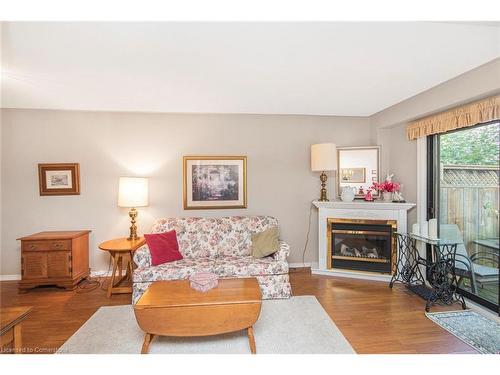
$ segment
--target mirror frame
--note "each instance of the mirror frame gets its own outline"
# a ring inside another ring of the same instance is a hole
[[[337,180],[337,196],[339,197],[341,196],[340,175],[340,151],[347,150],[377,150],[377,173],[376,177],[378,182],[380,182],[380,178],[381,172],[380,170],[381,166],[381,146],[377,145],[378,146],[361,146],[337,147],[337,170],[336,174]],[[363,199],[365,195],[355,194],[355,199]],[[373,197],[379,197],[379,191],[372,193]]]

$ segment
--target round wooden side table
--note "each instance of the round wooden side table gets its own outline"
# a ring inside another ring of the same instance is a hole
[[[132,260],[133,252],[146,243],[144,237],[140,237],[136,240],[129,240],[126,238],[120,238],[107,241],[100,244],[99,247],[101,250],[109,252],[113,263],[111,279],[107,291],[107,297],[110,298],[112,294],[132,293],[132,279],[133,265]],[[125,286],[121,285],[125,280],[130,284]],[[116,275],[118,269],[118,280]]]

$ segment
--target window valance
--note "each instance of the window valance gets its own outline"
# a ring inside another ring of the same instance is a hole
[[[473,126],[480,123],[488,122],[500,119],[500,95],[496,95],[491,97],[465,105],[434,115],[410,123],[407,128],[407,137],[411,140],[434,134],[443,133],[455,129]]]

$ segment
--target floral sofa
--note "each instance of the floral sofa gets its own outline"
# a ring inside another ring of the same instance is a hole
[[[234,216],[221,218],[210,217],[164,218],[157,220],[152,229],[152,233],[159,233],[172,230],[176,231],[180,251],[184,259],[155,266],[151,266],[151,259],[147,244],[135,251],[133,258],[137,267],[133,274],[133,293],[132,300],[134,305],[152,282],[160,280],[169,280],[188,279],[192,274],[202,271],[209,271],[217,274],[222,278],[233,278],[254,277],[258,280],[261,290],[263,299],[270,299],[289,298],[291,294],[291,288],[289,280],[287,257],[289,253],[289,245],[282,241],[279,242],[279,250],[270,256],[262,258],[252,258],[251,253],[252,244],[251,235],[278,225],[277,218],[266,216]]]

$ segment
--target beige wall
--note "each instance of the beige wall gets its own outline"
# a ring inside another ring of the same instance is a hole
[[[465,103],[496,93],[500,90],[500,58],[499,58],[454,78],[419,94],[375,114],[370,118],[375,136],[376,130],[380,128],[392,126],[406,122]]]
[[[377,144],[382,145],[382,173],[392,172],[404,186],[403,192],[408,201],[416,202],[416,142],[406,140],[405,127],[410,120],[500,91],[500,58],[367,118],[303,116],[231,115],[191,115],[2,109],[0,136],[1,252],[1,275],[20,274],[20,249],[16,237],[42,230],[73,229],[91,229],[91,266],[94,271],[107,269],[107,256],[97,249],[98,242],[114,237],[126,235],[128,226],[127,211],[116,206],[118,176],[127,175],[150,176],[151,207],[140,209],[139,223],[141,232],[148,231],[154,218],[162,216],[260,214],[277,216],[280,221],[282,238],[289,242],[292,248],[290,263],[301,263],[310,202],[318,196],[318,176],[309,170],[309,146],[314,143],[331,141],[346,146]],[[183,211],[182,206],[182,174],[181,157],[186,154],[229,155],[248,155],[248,182],[249,206],[247,210]],[[36,164],[40,162],[79,162],[81,166],[81,196],[39,197]],[[306,262],[317,261],[317,224],[313,216]],[[410,226],[416,219],[416,209],[409,214]],[[333,178],[329,180],[330,193],[333,198]]]
[[[1,275],[20,274],[20,247],[15,238],[42,230],[91,229],[90,255],[92,270],[107,270],[108,257],[96,248],[99,242],[128,233],[127,209],[116,207],[118,176],[133,175],[150,177],[150,207],[140,209],[139,228],[141,232],[148,231],[154,218],[164,216],[260,214],[277,216],[281,224],[281,237],[291,244],[290,262],[301,262],[310,203],[319,194],[319,176],[309,171],[309,148],[312,143],[333,141],[339,145],[359,145],[370,144],[369,120],[360,118],[305,116],[226,115],[188,115],[3,109],[2,114],[2,220]],[[188,154],[211,155],[248,155],[248,209],[242,210],[183,211],[182,206],[182,156]],[[81,196],[40,197],[38,192],[37,167],[38,162],[79,162],[81,170]],[[317,227],[314,215],[306,261],[317,260]],[[333,188],[333,178],[328,187]]]
[[[402,184],[402,194],[408,202],[416,203],[417,197],[417,173],[416,142],[406,140],[406,125],[404,124],[391,128],[385,128],[379,129],[377,143],[381,145],[382,155],[381,161],[382,177],[385,177],[389,173],[394,173],[394,179]],[[411,209],[408,214],[409,227],[416,222],[417,216],[417,209]]]
[[[408,123],[413,120],[434,113],[496,93],[500,91],[500,58],[490,62],[422,93],[371,116],[372,142],[382,146],[382,171],[384,175],[389,172],[395,174],[395,179],[403,184],[403,193],[408,202],[417,202],[417,154],[416,141],[409,141],[406,136],[405,130]],[[409,225],[416,222],[417,210],[413,209],[409,214]]]

